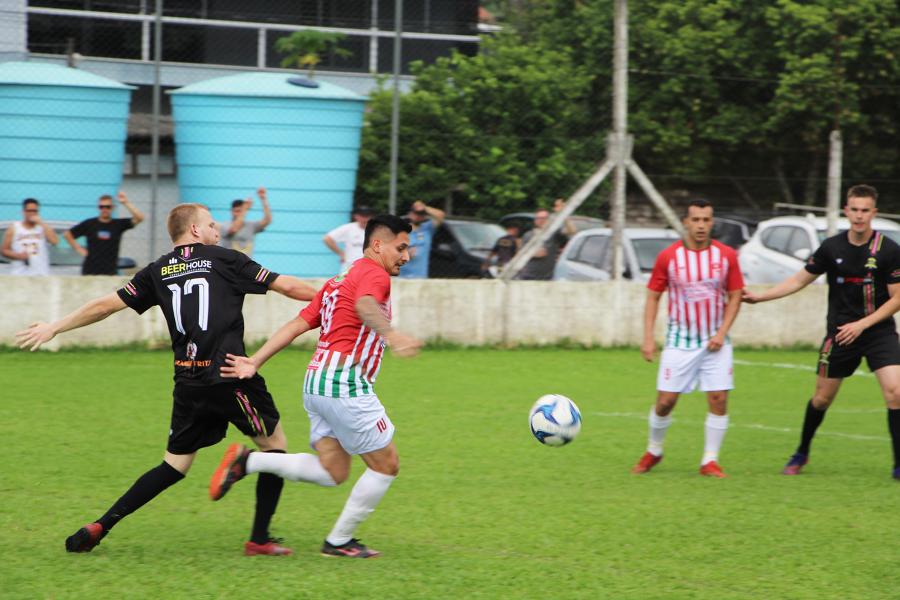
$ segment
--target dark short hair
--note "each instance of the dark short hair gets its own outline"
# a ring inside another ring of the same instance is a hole
[[[411,233],[412,227],[410,223],[404,219],[398,216],[389,214],[382,214],[374,217],[368,222],[365,229],[363,250],[369,247],[371,238],[377,230],[388,229],[395,235],[401,232]]]
[[[691,207],[695,207],[702,208],[712,207],[712,203],[705,199],[695,199],[690,202],[685,209],[684,216],[685,217],[689,216],[689,211]]]
[[[872,198],[875,203],[877,203],[878,194],[877,190],[873,186],[862,184],[856,185],[849,188],[847,194],[847,199],[854,198]]]
[[[22,205],[23,209],[26,205],[31,204],[40,205],[39,201],[37,199],[33,198],[26,198],[22,203]]]
[[[232,209],[237,208],[243,205],[245,201],[241,199],[237,199],[232,201],[231,207]]]
[[[375,214],[375,211],[369,206],[362,205],[356,207],[352,210],[351,215],[370,216]]]

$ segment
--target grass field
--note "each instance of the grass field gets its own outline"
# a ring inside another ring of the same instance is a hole
[[[642,362],[636,350],[430,350],[411,362],[387,358],[377,386],[396,426],[402,474],[358,535],[384,555],[376,561],[345,561],[320,557],[317,551],[350,490],[349,484],[333,490],[287,483],[272,532],[286,538],[297,554],[288,558],[244,557],[240,554],[250,526],[254,484],[241,482],[220,504],[207,500],[207,480],[225,447],[223,443],[200,454],[189,477],[122,522],[92,554],[66,554],[63,539],[87,521],[97,518],[140,474],[160,461],[167,434],[171,387],[169,353],[145,351],[94,351],[28,354],[0,352],[4,399],[0,431],[5,442],[0,473],[0,597],[7,598],[636,598],[900,598],[899,485],[890,478],[890,453],[883,402],[873,376],[850,377],[820,431],[807,472],[797,478],[780,476],[780,467],[796,445],[803,408],[812,388],[814,352],[737,352],[737,386],[731,401],[732,424],[720,459],[730,479],[712,480],[697,475],[706,403],[698,393],[683,397],[668,435],[666,460],[650,475],[631,476],[629,469],[646,447],[646,415],[652,400],[656,366]],[[540,446],[527,431],[527,412],[535,397],[552,391],[568,395],[581,406],[585,428],[574,444],[557,449]],[[308,426],[298,394],[308,351],[291,351],[275,357],[263,372],[279,405],[293,450],[306,450]]]

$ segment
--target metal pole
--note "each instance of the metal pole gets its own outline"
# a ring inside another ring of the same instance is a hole
[[[842,171],[842,136],[841,131],[836,129],[831,132],[830,137],[830,152],[828,172],[826,213],[827,223],[827,236],[832,236],[837,234],[838,228],[838,214],[840,206],[840,194]]]
[[[377,73],[378,69],[378,51],[379,39],[377,35],[379,25],[378,20],[378,8],[379,0],[372,0],[371,7],[371,24],[370,29],[372,33],[369,43],[369,73]]]
[[[622,239],[625,222],[626,180],[627,174],[626,165],[627,99],[628,26],[627,0],[616,0],[614,20],[613,109],[613,133],[610,137],[610,155],[615,160],[614,185],[610,216],[612,231],[611,241],[613,278],[617,280],[622,279],[623,271]]]
[[[161,34],[162,0],[156,0],[155,5],[154,36],[154,75],[152,95],[151,160],[151,190],[150,213],[150,260],[154,260],[157,255],[156,241],[159,168],[159,133],[161,101],[160,72],[162,36]]]
[[[391,215],[396,213],[399,140],[400,100],[399,81],[401,69],[401,49],[403,0],[395,0],[395,28],[393,66],[393,86],[392,109],[391,137],[390,172],[389,205],[388,211]]]

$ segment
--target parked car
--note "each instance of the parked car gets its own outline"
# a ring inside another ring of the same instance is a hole
[[[482,271],[483,264],[497,240],[506,233],[498,224],[478,220],[458,217],[446,218],[435,232],[429,259],[429,278],[477,278],[487,276]]]
[[[809,257],[826,237],[826,218],[811,216],[786,216],[774,218],[760,222],[756,231],[751,238],[739,251],[739,259],[745,282],[749,284],[777,283],[799,271]],[[887,219],[874,218],[872,227],[900,244],[900,225]],[[842,217],[838,222],[838,229],[845,230],[849,229],[849,221]]]
[[[758,222],[752,219],[735,215],[727,214],[722,216],[716,215],[714,218],[714,223],[712,233],[712,238],[733,248],[738,249],[750,240],[757,226]]]
[[[50,252],[50,275],[80,275],[83,259],[65,240],[62,234],[78,223],[74,221],[66,221],[46,220],[47,224],[51,226],[60,238],[56,246],[48,244]],[[131,258],[119,256],[117,267],[121,271],[136,268],[136,262]],[[9,275],[11,268],[10,259],[0,254],[0,275]],[[0,221],[0,240],[8,228],[12,226],[13,221]]]
[[[519,227],[520,236],[534,227],[534,212],[518,212],[505,215],[499,219],[499,224],[504,229],[510,225],[515,225]],[[572,215],[569,218],[579,232],[591,228],[603,227],[605,223],[602,219],[580,215]]]
[[[572,238],[563,251],[558,260],[554,272],[554,280],[589,281],[604,281],[612,278],[610,242],[612,231],[608,228],[595,228],[581,231]],[[624,277],[638,281],[647,281],[653,268],[657,255],[680,237],[675,230],[661,228],[627,228],[623,231],[624,253]]]

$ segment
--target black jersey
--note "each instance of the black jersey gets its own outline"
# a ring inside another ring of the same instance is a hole
[[[826,272],[829,288],[827,325],[827,335],[833,335],[839,326],[862,318],[872,313],[889,299],[887,285],[900,283],[900,246],[879,232],[874,232],[869,243],[861,246],[855,246],[848,241],[849,232],[843,232],[825,240],[809,259],[805,268],[809,273],[818,275]],[[894,318],[889,318],[872,326],[869,331],[895,331]]]
[[[223,382],[218,370],[224,365],[225,354],[246,355],[243,341],[244,327],[242,308],[245,294],[265,294],[268,286],[278,275],[265,269],[241,252],[214,246],[194,244],[177,247],[140,271],[117,294],[131,308],[140,314],[155,305],[159,305],[168,324],[174,354],[175,382],[191,385],[209,385]]]

